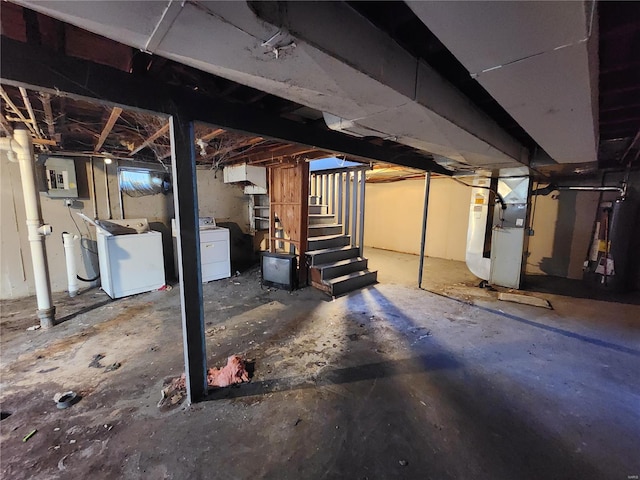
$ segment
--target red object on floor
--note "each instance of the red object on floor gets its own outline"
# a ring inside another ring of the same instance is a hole
[[[238,355],[233,355],[228,358],[226,366],[220,369],[216,368],[210,368],[207,372],[207,382],[209,386],[216,387],[225,387],[234,384],[246,382],[249,380],[248,373],[246,369],[244,360]]]

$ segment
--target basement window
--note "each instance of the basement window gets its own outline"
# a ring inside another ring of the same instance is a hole
[[[172,185],[170,175],[166,172],[137,168],[119,168],[119,183],[120,191],[132,197],[136,197],[159,194],[168,194],[172,189]]]

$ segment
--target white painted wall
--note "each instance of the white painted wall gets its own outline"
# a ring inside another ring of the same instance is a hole
[[[366,184],[365,211],[365,246],[378,248],[419,255],[424,197],[424,179],[413,179],[389,183],[370,183]],[[469,207],[471,199],[471,189],[447,178],[440,177],[431,179],[425,255],[432,257],[464,261]]]
[[[24,202],[21,187],[21,179],[18,164],[9,162],[4,151],[0,156],[0,276],[1,280],[0,298],[15,298],[35,294],[31,256],[25,220]],[[50,274],[52,291],[63,291],[67,288],[64,252],[61,235],[65,231],[79,235],[70,215],[70,208],[64,206],[62,199],[53,199],[41,194],[40,198],[43,218],[45,223],[52,225],[53,233],[47,238],[45,243]],[[92,217],[90,202],[86,197],[77,199],[71,212],[83,211]],[[79,275],[92,278],[95,274],[90,264],[85,266],[78,249],[77,263],[79,267]],[[77,179],[85,178],[88,162],[80,158],[76,163]],[[76,216],[76,221],[85,236],[89,234],[80,218]],[[86,183],[84,188],[80,188],[79,195],[86,195]],[[94,239],[96,234],[92,233]]]
[[[34,294],[33,274],[25,221],[24,204],[18,165],[8,161],[6,154],[2,152],[0,161],[0,299],[18,298]],[[90,218],[94,217],[88,182],[90,176],[88,158],[75,158],[80,197],[75,201],[71,211],[80,229],[79,233],[71,218],[69,208],[63,205],[63,199],[52,199],[41,193],[42,216],[45,223],[53,225],[53,234],[46,239],[46,246],[52,291],[61,292],[67,289],[64,253],[61,236],[63,230],[95,240],[95,229],[86,225],[74,212],[82,211]],[[208,170],[198,170],[198,192],[201,216],[214,216],[217,222],[233,222],[238,224],[243,231],[248,231],[248,197],[244,196],[241,188],[223,184],[221,172],[214,179],[214,171]],[[163,232],[165,270],[170,274],[172,267],[171,219],[174,215],[174,203],[173,194],[141,197],[122,196],[122,207],[125,218],[147,218],[154,229]],[[107,219],[107,193],[105,183],[105,164],[100,160],[96,160],[94,171],[98,218]],[[107,166],[112,219],[122,219],[117,176],[117,164]],[[96,275],[90,260],[96,258],[85,250],[86,261],[78,251],[79,274],[87,279]],[[159,165],[121,162],[121,166],[144,166],[162,170]],[[81,288],[89,285],[81,282]]]
[[[533,221],[534,234],[529,241],[529,253],[526,268],[528,274],[550,275],[581,280],[583,264],[590,242],[593,225],[600,196],[598,192],[561,191],[548,196],[537,196]],[[390,183],[366,184],[365,245],[372,247],[419,255],[424,188],[424,179],[418,179]],[[448,178],[432,178],[431,186],[426,247],[425,252],[427,256],[464,261],[471,190]],[[619,185],[623,175],[608,175],[605,180],[606,185]],[[600,185],[600,180],[596,178],[571,183],[573,185]],[[631,175],[631,184],[640,190],[640,172]],[[617,194],[607,194],[611,198],[615,198]]]
[[[223,175],[222,171],[216,172],[209,167],[197,168],[197,182],[199,209],[200,216],[207,216],[214,217],[217,223],[228,222],[237,223],[244,233],[249,233],[249,197],[244,195],[242,187],[232,184],[225,184],[223,180]]]

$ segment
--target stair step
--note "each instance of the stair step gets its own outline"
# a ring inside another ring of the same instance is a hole
[[[334,278],[323,282],[328,288],[329,286],[327,293],[333,296],[338,296],[377,282],[377,271],[364,270],[355,272],[339,277]]]
[[[335,216],[330,214],[309,214],[309,220],[308,225],[320,225],[335,224]]]
[[[321,198],[320,196],[312,195],[310,195],[309,198],[309,205],[319,205]]]
[[[312,266],[344,260],[357,257],[359,256],[359,247],[343,246],[345,247],[338,247],[322,249],[305,253],[309,259],[309,265]]]
[[[323,236],[319,236],[308,239],[308,243],[307,252],[322,249],[336,247],[340,247],[350,245],[351,241],[351,237],[347,235],[325,235]]]
[[[308,208],[309,208],[309,214],[323,214],[327,211],[328,207],[327,205],[319,205],[321,204],[314,205],[310,204]]]
[[[321,224],[319,225],[310,225],[308,229],[308,237],[313,238],[320,236],[335,235],[342,234],[342,224]]]
[[[320,283],[323,281],[342,276],[358,271],[366,270],[368,265],[368,259],[361,257],[355,257],[344,260],[313,266],[310,269],[311,280]]]

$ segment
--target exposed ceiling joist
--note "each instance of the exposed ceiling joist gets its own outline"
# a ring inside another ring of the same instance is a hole
[[[50,138],[52,138],[56,135],[55,124],[51,104],[51,95],[47,93],[40,94],[41,101],[45,115],[45,122],[47,126],[48,133]]]
[[[0,87],[0,95],[13,112],[13,113],[17,115],[21,122],[23,122],[29,129],[34,136],[35,134],[35,129],[30,120],[28,120],[7,94],[4,88]]]
[[[226,130],[218,128],[203,136],[199,139],[205,142],[208,142],[226,132],[224,131]]]
[[[124,106],[130,109],[150,113],[185,116],[191,120],[287,142],[293,142],[313,146],[320,149],[365,160],[376,160],[450,175],[452,173],[436,163],[431,156],[414,151],[400,152],[387,146],[374,145],[366,140],[352,137],[340,133],[312,127],[274,115],[259,109],[209,97],[178,86],[174,86],[146,77],[141,77],[109,67],[52,52],[41,47],[12,40],[3,36],[0,40],[2,55],[0,59],[0,76],[3,83],[81,99]]]
[[[263,137],[253,137],[241,142],[236,143],[231,145],[227,147],[221,148],[210,154],[205,156],[200,160],[206,161],[221,156],[238,149],[251,146],[263,141]]]
[[[101,133],[97,143],[94,149],[94,152],[98,153],[101,148],[116,122],[121,114],[123,109],[119,107],[115,107],[111,110],[109,118],[104,127]]]
[[[43,137],[40,132],[38,127],[36,118],[29,98],[26,89],[20,86],[19,90],[21,94],[25,108],[26,108],[35,133],[37,139],[42,139]]]
[[[271,154],[278,151],[289,148],[294,146],[294,144],[288,143],[279,143],[277,144],[271,143],[267,145],[262,145],[256,148],[252,149],[250,153],[253,155],[266,154]],[[245,155],[250,152],[239,152],[231,155],[229,160],[234,160],[238,157],[246,156]]]
[[[303,155],[318,151],[318,149],[301,145],[296,145],[283,149],[269,151],[265,151],[257,153],[248,153],[244,155],[240,155],[233,157],[233,161],[236,162],[254,163],[287,157]],[[331,154],[322,151],[322,155],[327,156]]]
[[[168,123],[162,127],[136,147],[129,153],[129,156],[132,156],[139,152],[143,149],[150,145],[156,140],[162,136],[168,133],[169,129],[169,123]]]
[[[0,125],[7,135],[11,136],[13,133],[13,129],[11,126],[10,122],[8,121],[3,113],[0,113]]]
[[[43,138],[35,138],[37,139],[32,139],[32,143],[37,145],[56,146],[57,142],[54,140],[47,139]]]

